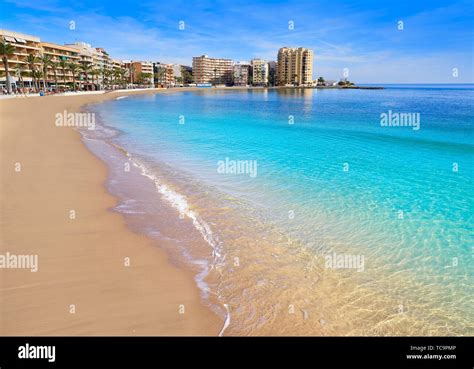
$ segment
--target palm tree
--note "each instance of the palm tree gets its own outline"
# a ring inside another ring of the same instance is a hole
[[[51,57],[47,54],[43,54],[40,58],[41,62],[43,66],[43,85],[45,92],[46,90],[46,86],[48,70],[48,66],[50,66],[52,62],[52,61]]]
[[[157,83],[161,85],[162,83],[163,85],[165,81],[166,83],[166,72],[165,68],[159,68],[157,72],[155,73],[154,74],[154,79],[156,79]]]
[[[8,58],[14,55],[15,49],[14,45],[7,43],[4,39],[0,44],[0,54],[2,57],[2,61],[4,66],[6,79],[6,83],[8,94],[12,94],[11,84],[9,80]]]
[[[87,63],[82,63],[84,64],[81,64],[80,68],[82,71],[85,77],[86,89],[87,91],[88,87],[87,89],[88,80],[88,76],[91,72],[91,64]]]
[[[117,70],[113,70],[112,74],[114,83],[111,85],[114,86],[116,82],[116,84],[119,85],[122,83],[122,78],[121,73],[119,69],[115,69]]]
[[[66,75],[65,71],[68,67],[68,64],[66,59],[61,59],[59,62],[59,68],[61,68],[63,77],[63,84],[66,85]]]
[[[126,79],[126,71],[124,69],[120,69],[116,71],[117,78],[119,79],[119,83],[123,86],[121,87],[125,87],[127,82]]]
[[[100,72],[98,69],[93,69],[90,74],[91,74],[92,78],[92,81],[94,85],[94,90],[97,90],[98,88],[98,80]],[[94,81],[95,79],[95,83]]]
[[[133,88],[133,84],[137,83],[136,78],[137,77],[139,77],[136,74],[137,69],[134,64],[131,64],[129,69],[130,83],[132,84],[132,88]]]
[[[51,65],[54,75],[55,84],[56,92],[58,91],[58,87],[57,70],[58,66],[57,62],[53,61],[52,60],[50,65]]]
[[[26,72],[26,68],[24,64],[17,63],[15,66],[16,70],[16,74],[20,83],[20,85],[23,90],[24,87],[24,83],[23,76],[24,76]]]
[[[95,84],[94,79],[96,74],[96,70],[95,69],[91,69],[91,72],[90,70],[89,74],[91,78],[91,90],[95,90]]]
[[[116,69],[118,70],[114,70],[113,75],[117,85],[120,87],[123,87],[125,78],[125,74],[126,74],[125,70],[121,69]]]
[[[99,70],[99,74],[101,75],[102,79],[102,89],[105,89],[106,73],[107,70],[102,65]]]
[[[76,75],[79,68],[78,64],[74,63],[68,63],[67,68],[71,71],[73,79],[73,88],[75,92],[76,90]]]
[[[38,82],[37,82],[39,78],[36,69],[36,64],[39,62],[38,57],[36,54],[28,54],[27,59],[28,68],[32,71],[30,72],[34,83],[36,92],[38,91]]]
[[[109,69],[105,69],[104,72],[104,81],[106,85],[106,86],[111,87],[109,86],[113,85],[113,78],[114,74],[113,70]]]
[[[40,85],[39,87],[39,82],[41,78],[42,74],[43,73],[39,70],[33,69],[30,73],[32,77],[35,82],[35,91],[38,92]]]
[[[153,78],[153,74],[151,73],[140,73],[140,79],[142,84],[150,84],[150,80],[154,79]]]

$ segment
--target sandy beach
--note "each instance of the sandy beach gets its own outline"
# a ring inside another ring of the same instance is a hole
[[[201,303],[199,292],[191,272],[172,265],[160,245],[129,230],[120,214],[109,211],[118,201],[103,187],[107,174],[107,166],[87,150],[81,139],[80,133],[69,127],[56,127],[55,113],[77,111],[85,104],[102,101],[131,93],[158,93],[167,91],[152,90],[69,96],[53,96],[9,99],[0,101],[1,201],[1,214],[0,254],[38,255],[38,272],[32,272],[28,269],[0,269],[0,335],[218,335],[224,322]]]

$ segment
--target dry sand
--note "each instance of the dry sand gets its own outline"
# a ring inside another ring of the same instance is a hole
[[[54,96],[0,100],[0,146],[1,164],[0,253],[38,255],[39,270],[33,273],[28,269],[0,269],[0,335],[217,335],[224,322],[201,303],[198,289],[190,272],[171,265],[164,251],[154,242],[129,230],[120,214],[109,211],[118,201],[103,188],[107,173],[106,165],[90,153],[82,142],[79,133],[72,128],[55,126],[55,115],[65,109],[69,112],[78,111],[83,104],[101,101],[130,93],[118,92],[98,95]],[[15,172],[15,163],[21,163],[21,172]],[[76,210],[76,219],[70,219],[70,210]],[[128,267],[123,264],[127,256],[132,264]],[[180,305],[184,305],[184,314],[180,314]]]

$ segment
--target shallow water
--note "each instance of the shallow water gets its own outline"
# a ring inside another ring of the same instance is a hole
[[[474,145],[472,140],[474,91],[472,86],[391,86],[384,90],[276,90],[180,92],[132,97],[87,107],[97,113],[102,124],[96,131],[85,133],[89,147],[111,167],[108,189],[122,200],[116,210],[124,213],[131,228],[153,238],[172,255],[174,262],[193,268],[205,302],[224,318],[230,311],[230,323],[223,334],[354,335],[453,335],[474,333],[472,248],[473,242],[472,190]],[[381,114],[393,112],[419,114],[420,127],[381,127]],[[256,170],[239,173],[222,173],[218,166],[227,159],[256,163]]]

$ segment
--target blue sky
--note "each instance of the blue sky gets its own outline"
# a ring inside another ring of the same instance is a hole
[[[474,83],[473,49],[474,1],[421,1],[417,0],[383,1],[376,0],[356,1],[274,1],[264,0],[242,1],[143,0],[129,1],[112,1],[0,0],[0,28],[36,35],[44,41],[63,43],[83,41],[105,48],[113,58],[158,61],[191,65],[192,56],[207,54],[212,57],[223,57],[238,60],[249,60],[255,56],[275,61],[279,46],[300,46],[312,48],[315,52],[314,77],[323,76],[327,79],[338,79],[342,77],[344,68],[348,68],[350,80],[360,83]],[[69,21],[75,21],[75,31],[69,28]],[[458,69],[458,78],[453,77],[453,67]],[[179,29],[180,20],[184,22],[184,30]],[[403,21],[403,30],[399,30],[399,21]],[[294,25],[294,29],[289,29],[290,20]]]

